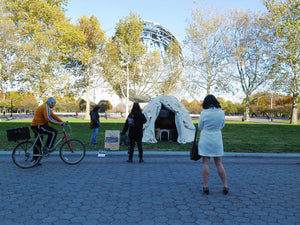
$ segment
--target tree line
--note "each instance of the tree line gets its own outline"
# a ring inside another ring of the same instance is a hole
[[[222,11],[196,4],[186,29],[186,37],[182,45],[175,39],[170,41],[163,57],[158,50],[150,51],[140,37],[143,31],[143,20],[140,16],[132,12],[117,23],[113,37],[107,37],[96,16],[81,16],[75,25],[71,23],[65,14],[68,0],[20,0],[10,1],[0,0],[1,7],[0,24],[0,91],[7,93],[12,89],[22,93],[33,93],[33,97],[39,105],[47,96],[55,96],[67,104],[78,100],[85,94],[85,107],[87,119],[91,107],[90,94],[92,89],[100,86],[116,94],[127,101],[142,101],[161,94],[178,96],[188,94],[196,100],[208,94],[223,95],[221,93],[242,91],[246,97],[242,107],[246,122],[249,119],[255,101],[262,101],[264,95],[252,97],[258,93],[283,93],[292,97],[292,103],[288,105],[292,124],[296,124],[298,115],[299,77],[299,36],[300,32],[299,11],[299,0],[264,0],[263,3],[266,8],[266,13],[237,10]],[[3,93],[2,98],[5,103],[5,98]],[[125,110],[128,111],[128,103]]]
[[[251,102],[250,107],[250,117],[271,117],[290,118],[292,113],[291,111],[293,99],[292,96],[285,96],[276,94],[264,93],[258,93],[250,97]],[[6,101],[0,101],[0,113],[8,115],[11,113],[31,113],[35,111],[38,106],[38,103],[32,93],[21,93],[14,91],[6,93]],[[77,99],[73,98],[61,98],[57,96],[57,104],[54,110],[57,112],[65,112],[69,113],[82,112],[86,112],[86,101],[81,98]],[[226,115],[230,115],[243,116],[245,109],[245,98],[243,103],[234,103],[229,100],[227,101],[220,97],[217,97]],[[125,113],[126,109],[125,105],[121,103],[113,107],[108,100],[102,100],[97,103],[91,101],[91,107],[100,106],[100,113]],[[181,102],[190,114],[200,114],[203,109],[202,106],[202,101],[195,100],[190,102],[184,99]],[[298,101],[300,101],[300,97],[298,97]]]
[[[24,93],[16,91],[11,91],[5,94],[0,91],[1,96],[5,95],[5,101],[0,101],[0,112],[5,115],[9,115],[9,113],[32,113],[37,109],[39,105],[34,96],[34,94],[27,92]],[[63,97],[58,96],[54,96],[58,104],[56,106],[54,110],[57,112],[66,112],[64,113],[73,112],[71,113],[80,112],[86,112],[86,101],[80,97],[79,99]],[[112,110],[113,106],[111,104],[108,100],[101,100],[97,103],[91,101],[91,107],[95,107],[96,105],[100,105],[100,112],[103,113]],[[123,106],[120,111],[120,106],[116,106],[114,110],[119,110],[120,112],[124,112]],[[44,103],[47,98],[43,99]]]
[[[276,94],[264,93],[258,93],[250,97],[251,102],[250,107],[250,117],[267,117],[274,118],[272,117],[283,118],[291,118],[292,114],[292,110],[293,96],[285,96]],[[221,107],[224,111],[226,115],[239,116],[244,116],[245,108],[245,103],[246,99],[241,103],[234,103],[228,99],[227,101],[220,97],[217,98],[220,103]],[[192,114],[200,114],[203,109],[202,106],[202,101],[195,100],[191,102],[184,100],[181,101],[187,110]],[[298,97],[298,101],[300,101],[300,97]]]

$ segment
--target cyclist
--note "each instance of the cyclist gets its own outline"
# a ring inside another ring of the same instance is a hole
[[[46,152],[50,149],[51,149],[55,141],[57,134],[57,130],[52,127],[48,126],[49,122],[56,125],[63,125],[67,122],[63,122],[59,117],[54,114],[51,110],[56,104],[56,99],[52,97],[51,97],[47,99],[46,103],[45,103],[38,107],[34,115],[34,116],[33,120],[31,124],[31,128],[37,137],[37,133],[44,134],[48,135],[47,141],[45,145],[46,147]],[[38,139],[37,145],[41,148],[41,144],[39,140]],[[35,148],[34,153],[38,153]],[[33,157],[33,161],[37,158]]]

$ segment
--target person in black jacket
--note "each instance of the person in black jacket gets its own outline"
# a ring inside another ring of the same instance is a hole
[[[97,144],[96,139],[96,138],[98,134],[98,130],[100,126],[100,122],[99,117],[100,106],[98,105],[96,105],[90,113],[90,117],[91,121],[90,127],[92,130],[92,134],[90,142],[90,145],[95,145]]]
[[[124,127],[122,131],[121,130],[121,135],[124,135],[127,131],[129,127],[129,135],[128,135],[130,139],[130,147],[128,152],[129,156],[129,158],[126,162],[132,163],[133,154],[134,152],[135,142],[137,143],[139,154],[139,161],[140,163],[144,162],[143,157],[142,139],[143,137],[143,124],[147,122],[146,118],[142,112],[140,107],[138,103],[134,103],[131,112],[128,116],[124,125]]]

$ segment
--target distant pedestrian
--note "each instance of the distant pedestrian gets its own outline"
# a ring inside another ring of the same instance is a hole
[[[98,134],[98,132],[100,125],[100,121],[99,116],[100,106],[98,105],[96,105],[90,113],[90,121],[91,125],[90,127],[92,130],[92,134],[90,142],[90,145],[96,145],[97,143],[96,139]]]
[[[134,151],[135,143],[137,143],[137,145],[139,153],[139,162],[142,163],[144,162],[143,157],[142,139],[143,137],[143,124],[147,122],[146,118],[142,112],[140,107],[138,103],[134,103],[131,112],[128,116],[124,125],[124,127],[122,131],[121,130],[121,135],[125,135],[128,129],[129,129],[129,136],[128,134],[130,141],[130,147],[128,152],[129,156],[127,162],[131,163],[134,161],[132,160]]]
[[[230,189],[227,186],[227,182],[226,173],[222,163],[222,157],[224,154],[222,135],[221,130],[225,124],[225,115],[217,99],[212,95],[207,95],[204,100],[202,105],[204,110],[201,112],[199,121],[198,125],[198,129],[201,130],[200,137],[198,145],[198,150],[203,159],[202,173],[204,185],[203,188],[203,192],[208,195],[209,193],[208,181],[209,175],[209,171],[210,157],[214,157],[214,161],[217,168],[218,173],[222,181],[223,185],[223,193],[226,195]]]

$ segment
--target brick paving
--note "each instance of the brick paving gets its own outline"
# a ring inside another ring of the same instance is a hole
[[[211,194],[207,196],[202,193],[201,162],[190,161],[187,155],[145,155],[145,163],[140,164],[136,155],[132,164],[126,163],[127,155],[108,155],[104,158],[99,158],[95,155],[89,153],[80,164],[72,166],[63,163],[57,155],[52,155],[48,158],[42,160],[43,165],[29,169],[20,169],[13,164],[10,155],[0,155],[0,225],[23,224],[82,224],[86,225],[111,224],[116,225],[137,224],[146,225],[206,224],[210,225],[219,224],[268,224],[297,225],[300,220],[300,173],[299,157],[284,158],[276,157],[224,157],[223,162],[227,173],[230,190],[229,195],[223,196],[221,183],[212,160],[209,184]]]

